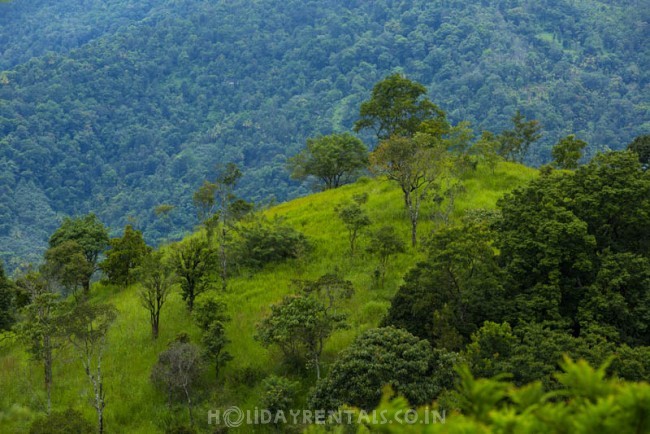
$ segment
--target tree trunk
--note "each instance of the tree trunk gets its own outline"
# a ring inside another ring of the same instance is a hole
[[[44,379],[47,398],[47,414],[49,415],[51,412],[51,406],[52,408],[51,399],[52,373],[52,366],[53,362],[52,357],[52,351],[51,347],[50,336],[44,336]]]
[[[159,317],[155,314],[152,319],[152,336],[153,340],[157,339],[159,335]]]
[[[187,400],[189,417],[190,419],[190,425],[194,427],[194,422],[192,410],[192,404],[189,392],[186,386],[183,387]]]
[[[221,272],[222,287],[222,291],[226,292],[227,288],[227,277],[228,279],[227,270],[227,261],[226,244],[226,240],[227,232],[225,228],[226,222],[223,222],[224,227],[222,229],[222,237],[220,245]]]

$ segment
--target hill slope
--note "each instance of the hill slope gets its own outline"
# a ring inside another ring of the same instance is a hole
[[[649,9],[645,3],[632,0],[602,1],[407,1],[227,1],[177,0],[164,2],[112,0],[106,2],[65,0],[57,2],[16,0],[0,5],[0,68],[9,69],[0,74],[0,239],[2,258],[13,265],[25,259],[36,261],[47,238],[63,215],[93,211],[115,231],[133,220],[151,242],[177,238],[195,223],[190,194],[213,170],[214,164],[234,161],[246,170],[240,193],[255,201],[282,200],[307,193],[307,187],[290,181],[284,168],[285,160],[303,145],[306,137],[349,129],[373,85],[390,72],[401,71],[430,88],[432,99],[448,112],[452,121],[471,120],[477,129],[502,130],[517,107],[543,124],[546,138],[531,154],[530,163],[548,160],[548,146],[564,135],[574,133],[591,144],[590,153],[604,146],[620,149],[636,135],[648,133],[649,55],[647,48]],[[167,220],[157,219],[152,209],[163,202],[177,205]]]
[[[315,249],[308,257],[265,268],[259,271],[234,278],[225,297],[232,320],[227,326],[227,333],[232,342],[227,348],[235,358],[225,368],[220,384],[216,384],[211,369],[206,374],[204,383],[208,392],[196,412],[200,424],[204,424],[207,410],[235,405],[251,408],[259,406],[260,380],[273,373],[287,375],[299,381],[302,401],[315,380],[309,371],[295,372],[282,365],[280,354],[274,350],[266,350],[253,340],[255,324],[269,312],[269,305],[294,291],[292,279],[314,279],[336,270],[354,283],[356,293],[345,308],[350,314],[350,329],[338,332],[328,341],[323,358],[325,369],[359,333],[378,324],[404,274],[421,256],[421,252],[411,250],[395,259],[390,266],[384,287],[374,287],[371,282],[377,259],[361,254],[352,262],[346,254],[347,234],[335,215],[334,206],[356,194],[369,193],[369,200],[365,206],[373,222],[372,230],[384,224],[395,225],[405,240],[409,237],[409,228],[402,207],[401,192],[387,181],[363,179],[355,184],[281,204],[266,211],[267,217],[276,217],[308,236]],[[94,300],[112,303],[119,309],[119,316],[109,335],[109,346],[103,366],[106,381],[107,409],[107,428],[110,432],[149,433],[160,432],[168,419],[165,397],[153,389],[148,376],[157,356],[179,332],[188,332],[196,342],[200,333],[190,319],[177,289],[172,295],[162,314],[160,339],[152,343],[146,311],[139,304],[136,285],[120,291],[98,285],[93,290]],[[0,432],[24,432],[36,412],[44,410],[41,365],[28,361],[19,345],[10,345],[0,349]],[[536,176],[536,171],[522,166],[504,163],[493,173],[481,167],[463,181],[467,192],[458,200],[455,215],[462,215],[466,209],[493,208],[499,196]],[[89,420],[93,420],[93,410],[88,403],[91,391],[78,360],[67,351],[55,361],[53,400],[56,409],[64,409],[70,406],[83,410]],[[424,218],[421,229],[423,235],[433,230],[433,221]],[[422,216],[431,215],[429,209]]]

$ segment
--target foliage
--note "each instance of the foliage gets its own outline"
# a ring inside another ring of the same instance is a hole
[[[336,188],[346,181],[351,179],[360,170],[366,167],[368,150],[362,141],[348,133],[342,133],[307,139],[306,148],[287,161],[292,178],[302,180],[310,176],[317,178],[323,185],[324,189]]]
[[[362,103],[360,107],[360,119],[355,123],[354,128],[357,132],[363,129],[370,129],[374,130],[379,140],[384,140],[394,137],[412,138],[417,132],[422,130],[423,124],[427,122],[427,128],[435,127],[439,132],[444,132],[447,126],[444,112],[433,103],[425,96],[427,92],[425,87],[399,74],[392,74],[379,82],[373,87],[371,99]]]
[[[214,253],[210,248],[207,241],[195,238],[191,238],[185,242],[178,245],[173,254],[172,262],[179,280],[183,299],[187,304],[188,309],[192,312],[195,298],[210,287],[209,275],[214,265]]]
[[[30,427],[29,434],[91,434],[95,432],[93,426],[84,417],[82,413],[76,410],[70,408],[64,411],[56,411],[46,416],[41,416],[34,421]]]
[[[151,379],[155,386],[163,390],[167,393],[169,406],[173,400],[180,399],[186,402],[188,409],[189,418],[192,426],[194,422],[192,410],[192,393],[199,380],[202,368],[200,350],[197,346],[189,342],[176,341],[171,343],[168,349],[159,354],[158,359],[151,372]]]
[[[100,268],[107,276],[109,282],[119,285],[127,286],[133,282],[133,275],[135,268],[139,266],[152,249],[146,244],[140,231],[134,230],[131,225],[127,225],[124,230],[124,233],[122,237],[113,238],[109,240],[109,250],[105,253],[106,259],[100,264]]]
[[[102,363],[104,352],[107,342],[108,331],[117,316],[117,310],[111,304],[90,304],[85,301],[77,304],[65,315],[63,329],[81,361],[85,373],[93,388],[92,404],[97,414],[97,429],[100,434],[104,433],[104,411],[106,404]]]
[[[433,371],[433,361],[431,348],[427,341],[418,338],[403,330],[391,327],[368,330],[357,338],[351,345],[341,353],[330,369],[326,377],[321,380],[311,398],[311,404],[313,408],[334,410],[346,404],[369,410],[377,405],[381,397],[381,390],[384,385],[389,385],[405,396],[415,405],[419,405],[431,402],[439,391],[434,386],[432,381]]]
[[[538,165],[550,161],[550,146],[571,131],[591,144],[586,155],[591,156],[603,145],[618,150],[638,135],[648,134],[647,107],[648,55],[645,49],[648,12],[630,0],[530,2],[525,0],[468,2],[415,1],[409,2],[308,2],[265,0],[253,4],[241,0],[212,3],[189,1],[173,2],[110,0],[86,0],[83,5],[67,0],[53,2],[19,1],[3,4],[0,20],[0,41],[1,157],[0,243],[7,247],[0,252],[10,272],[24,260],[37,261],[59,216],[95,211],[110,228],[122,228],[134,217],[148,244],[179,239],[196,224],[189,193],[197,189],[217,163],[234,162],[243,167],[239,195],[259,203],[273,197],[280,202],[309,192],[307,186],[291,182],[285,170],[286,156],[296,154],[307,138],[349,130],[376,82],[397,71],[422,84],[454,123],[468,119],[479,130],[503,131],[516,108],[544,124],[545,136],[530,152],[528,163]],[[153,209],[160,204],[176,205],[166,220],[156,218]]]
[[[224,302],[214,297],[208,296],[199,298],[197,305],[192,313],[193,318],[196,323],[203,332],[201,342],[205,351],[204,353],[207,358],[215,363],[215,374],[218,378],[220,370],[228,361],[232,360],[232,355],[224,348],[231,342],[226,336],[226,324],[230,319],[226,313],[226,306]]]
[[[338,217],[342,221],[348,232],[350,257],[354,257],[357,240],[362,230],[370,225],[371,221],[366,212],[361,208],[360,204],[354,202],[347,204],[343,204],[336,208]]]
[[[552,149],[553,164],[560,169],[576,169],[578,166],[578,162],[582,156],[582,152],[587,147],[587,143],[581,140],[576,139],[574,135],[570,135],[560,140]]]
[[[512,118],[513,129],[509,130],[504,130],[499,137],[501,143],[500,154],[508,160],[522,162],[527,154],[531,144],[539,140],[543,136],[539,131],[541,128],[538,121],[534,120],[527,121],[525,117],[518,109]]]
[[[403,193],[403,199],[411,224],[411,242],[414,247],[417,243],[417,228],[422,203],[436,184],[445,173],[445,164],[448,157],[447,146],[439,137],[428,134],[417,134],[414,138],[395,136],[391,137],[381,142],[377,148],[370,156],[371,170],[378,174],[386,176],[389,180],[396,181]]]
[[[288,378],[272,375],[263,380],[262,385],[263,390],[260,404],[262,408],[268,410],[273,414],[275,414],[280,411],[287,413],[291,408],[291,406],[296,397],[298,383],[290,380]]]
[[[152,336],[153,339],[157,339],[159,334],[161,311],[177,279],[177,277],[171,264],[165,260],[161,252],[153,252],[148,254],[142,259],[141,264],[137,270],[137,274],[142,287],[139,293],[141,304],[149,313]]]
[[[70,269],[60,272],[60,278],[63,284],[73,284],[73,290],[77,282],[83,287],[84,294],[88,294],[90,287],[90,280],[97,267],[99,256],[106,248],[109,242],[107,230],[95,214],[90,213],[82,217],[70,218],[65,218],[61,225],[51,236],[49,240],[49,257],[45,258],[53,264],[55,270],[67,267]]]
[[[239,231],[239,240],[236,246],[237,254],[237,263],[243,267],[260,268],[267,264],[282,261],[293,258],[297,258],[310,250],[310,243],[303,234],[278,220],[259,219],[242,225]]]
[[[10,280],[6,277],[3,265],[0,262],[0,331],[7,330],[12,326],[15,321],[16,299],[16,291],[14,286]]]
[[[90,287],[90,279],[95,270],[93,265],[89,263],[85,255],[82,247],[77,241],[69,240],[47,250],[44,255],[45,262],[42,271],[58,283],[66,295],[71,293],[76,295],[78,289],[83,286],[85,295]]]
[[[637,154],[642,165],[647,169],[650,164],[650,135],[643,135],[635,138],[632,142],[627,145],[627,150],[631,151]]]
[[[604,378],[605,366],[595,369],[582,360],[577,362],[566,359],[562,365],[563,373],[557,375],[562,387],[561,393],[547,393],[539,383],[530,383],[520,387],[515,387],[499,378],[489,379],[474,378],[467,367],[459,367],[460,380],[456,393],[461,411],[451,411],[437,406],[433,412],[429,406],[416,409],[417,420],[424,423],[407,424],[396,422],[405,419],[398,417],[413,408],[406,399],[386,393],[376,409],[377,414],[385,415],[385,420],[395,422],[390,424],[379,419],[365,418],[363,426],[355,431],[345,430],[349,427],[338,427],[335,433],[352,432],[413,433],[446,433],[457,434],[469,432],[507,432],[528,433],[551,432],[594,433],[633,433],[646,432],[650,427],[647,416],[650,404],[650,388],[647,383],[630,383]],[[326,432],[324,427],[313,426],[307,432],[313,434]]]
[[[378,257],[379,263],[377,270],[381,278],[382,284],[383,285],[385,276],[390,258],[399,253],[403,253],[406,249],[405,244],[396,232],[394,226],[382,226],[373,233],[372,234],[366,250],[371,254]]]
[[[258,326],[258,332],[255,337],[263,346],[277,345],[282,351],[288,360],[293,361],[305,356],[309,365],[314,367],[318,379],[320,379],[320,359],[324,343],[336,329],[344,327],[345,316],[339,313],[328,311],[324,304],[312,297],[298,295],[285,297],[281,303],[271,306],[271,313]]]
[[[31,303],[25,307],[22,313],[24,319],[16,327],[19,337],[26,346],[27,353],[35,360],[43,363],[44,384],[47,396],[47,410],[51,410],[51,391],[53,383],[53,363],[59,351],[65,344],[66,335],[64,326],[66,310],[60,299],[59,295],[45,290],[43,292],[32,294]],[[48,283],[38,283],[45,289]],[[41,279],[40,275],[34,277]]]
[[[490,233],[478,226],[462,225],[443,229],[434,235],[428,243],[428,258],[420,263],[405,276],[405,281],[393,299],[390,310],[383,323],[404,328],[420,338],[428,339],[436,348],[459,349],[467,341],[478,325],[489,319],[498,317],[503,301],[502,275],[497,265],[496,255],[491,246]]]

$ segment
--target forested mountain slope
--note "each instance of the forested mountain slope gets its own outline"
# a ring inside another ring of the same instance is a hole
[[[204,178],[214,176],[214,164],[233,161],[245,169],[240,192],[254,201],[281,200],[306,193],[307,187],[291,182],[284,167],[287,156],[295,154],[307,137],[350,129],[373,84],[391,72],[400,71],[430,88],[430,96],[454,121],[471,120],[476,130],[502,131],[517,108],[541,122],[546,136],[528,158],[532,164],[548,160],[548,146],[571,132],[590,143],[590,153],[603,147],[622,148],[636,135],[648,133],[648,39],[650,11],[645,1],[447,1],[306,1],[300,0],[216,1],[179,0],[160,2],[115,0],[106,2],[65,0],[57,2],[15,0],[0,6],[0,68],[7,69],[0,74],[0,241],[5,262],[34,258],[62,215],[93,211],[115,231],[129,221],[143,230],[150,243],[177,236],[196,222],[190,196]],[[177,206],[166,218],[157,218],[153,209],[164,202]]]

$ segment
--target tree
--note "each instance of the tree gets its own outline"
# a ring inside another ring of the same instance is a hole
[[[164,351],[158,356],[158,360],[152,369],[151,378],[152,382],[158,387],[166,391],[168,395],[168,405],[171,406],[172,400],[182,395],[187,405],[190,422],[192,426],[194,422],[192,410],[192,394],[202,372],[201,355],[200,349],[195,345],[189,342],[176,341],[171,343],[168,349]]]
[[[417,134],[414,138],[394,136],[381,142],[377,148],[370,156],[371,170],[378,174],[386,176],[389,180],[396,181],[402,191],[405,207],[408,213],[411,226],[411,242],[414,247],[417,243],[417,229],[420,213],[421,204],[428,194],[445,172],[446,162],[449,156],[444,142],[428,134]]]
[[[527,121],[524,115],[518,109],[512,118],[513,126],[513,130],[506,130],[501,133],[499,137],[501,144],[500,154],[508,160],[522,162],[528,151],[530,145],[540,139],[542,135],[539,131],[541,128],[538,121],[534,120]]]
[[[373,88],[370,100],[363,102],[360,107],[360,119],[354,124],[354,130],[357,132],[363,129],[370,129],[375,130],[378,140],[384,140],[395,137],[411,138],[420,130],[425,122],[428,124],[428,129],[444,132],[448,127],[444,112],[440,109],[425,96],[427,92],[425,87],[406,78],[399,74],[392,74],[376,84]]]
[[[173,267],[166,261],[165,261],[161,252],[153,252],[144,257],[138,271],[139,279],[143,288],[139,292],[140,300],[144,308],[149,312],[153,340],[158,338],[160,326],[160,317],[162,309],[172,288],[176,281],[176,277]]]
[[[587,147],[587,143],[581,140],[576,139],[574,135],[570,135],[560,140],[552,149],[553,164],[560,169],[576,169],[578,166],[578,161],[582,156],[582,151]]]
[[[215,365],[215,377],[218,378],[220,370],[228,361],[232,360],[232,356],[225,349],[227,345],[231,342],[226,336],[225,329],[225,325],[230,319],[226,312],[226,307],[225,303],[213,297],[203,297],[198,300],[196,307],[192,313],[193,318],[202,331],[201,342],[204,348],[204,354],[207,359],[213,361]]]
[[[395,391],[406,397],[411,405],[430,404],[439,392],[432,381],[434,362],[432,350],[428,342],[420,339],[401,329],[389,327],[368,330],[360,335],[349,347],[342,351],[325,378],[318,382],[316,389],[310,400],[313,408],[335,410],[345,404],[367,410],[373,409],[379,402],[382,388],[389,384]]]
[[[210,287],[209,274],[214,264],[214,254],[206,241],[195,238],[189,240],[179,244],[172,257],[172,262],[180,282],[183,300],[186,301],[189,311],[193,310],[195,297]]]
[[[317,177],[324,185],[324,189],[338,188],[344,180],[352,176],[367,165],[368,150],[361,140],[348,133],[342,133],[307,139],[307,147],[295,156],[289,159],[288,164],[292,178],[302,180],[310,176]]]
[[[80,287],[84,289],[84,295],[89,294],[86,290],[89,286],[90,279],[95,270],[93,265],[88,260],[81,245],[77,241],[69,240],[48,249],[45,253],[44,257],[45,261],[42,268],[44,273],[48,275],[64,288],[64,293],[71,293],[77,295],[77,291]]]
[[[637,154],[640,161],[646,171],[650,166],[650,135],[643,135],[635,138],[627,147],[628,150],[633,152]]]
[[[23,321],[17,325],[18,335],[27,347],[27,351],[32,359],[43,363],[44,380],[47,402],[47,414],[51,412],[51,393],[53,382],[53,366],[56,354],[65,345],[63,327],[65,311],[58,295],[46,290],[42,292],[35,293],[30,304],[23,309]],[[43,288],[47,288],[47,283],[41,275],[37,274],[32,277],[38,279]]]
[[[329,337],[334,330],[344,326],[344,316],[340,314],[327,313],[323,304],[315,298],[297,295],[285,297],[281,303],[271,306],[271,314],[258,324],[256,338],[264,346],[277,345],[288,359],[294,360],[304,354],[307,358],[309,364],[315,368],[317,378],[320,378],[320,358],[325,340]]]
[[[261,400],[261,407],[266,410],[270,411],[274,416],[280,412],[288,412],[291,408],[291,406],[296,397],[296,394],[299,383],[290,381],[288,378],[272,375],[263,380],[262,385],[263,390]]]
[[[341,304],[346,300],[348,300],[354,295],[354,288],[351,281],[345,280],[334,273],[328,273],[313,281],[308,280],[299,282],[304,294],[315,297],[322,303],[326,315],[337,314],[337,310],[342,308]]]
[[[348,237],[350,249],[350,256],[354,258],[356,242],[362,230],[371,224],[371,220],[365,211],[361,207],[359,203],[353,202],[354,203],[345,204],[338,207],[336,211],[339,218],[345,226],[348,232]]]
[[[75,305],[65,320],[65,330],[71,344],[75,348],[80,359],[87,377],[93,387],[94,397],[93,406],[97,414],[97,427],[100,434],[104,433],[104,409],[106,404],[102,366],[103,354],[106,347],[108,331],[117,316],[117,311],[114,306],[107,304],[91,304],[85,301]]]
[[[499,154],[501,144],[496,136],[492,133],[488,131],[484,131],[482,134],[480,139],[476,142],[472,148],[473,153],[477,155],[479,161],[486,165],[490,169],[493,175],[498,162],[503,159]]]
[[[263,218],[241,225],[239,233],[240,238],[237,244],[237,261],[240,265],[255,268],[260,268],[267,264],[300,257],[300,255],[310,251],[311,246],[307,238],[300,232],[285,224],[279,219],[269,220]]]
[[[49,242],[49,249],[58,247],[67,242],[75,242],[79,247],[77,252],[72,253],[72,249],[65,249],[71,256],[63,256],[59,255],[61,262],[78,262],[77,253],[81,252],[84,256],[87,264],[83,265],[85,271],[82,275],[82,285],[84,293],[87,295],[90,289],[90,280],[93,274],[97,269],[97,265],[100,254],[105,250],[108,244],[108,234],[104,226],[95,215],[92,213],[82,217],[64,219],[61,225],[51,236]]]
[[[367,251],[373,255],[377,256],[379,260],[378,272],[383,286],[385,275],[390,257],[398,253],[403,253],[405,250],[405,246],[403,241],[397,234],[393,226],[383,226],[372,234],[369,245],[367,247]]]
[[[100,268],[107,276],[109,281],[115,284],[127,286],[132,283],[133,273],[136,267],[140,265],[146,255],[152,250],[145,242],[141,232],[133,229],[132,225],[127,225],[124,230],[123,237],[112,238],[109,242],[110,249],[106,252],[106,259],[100,264]]]
[[[501,315],[501,307],[504,303],[502,282],[505,278],[498,265],[497,258],[492,246],[492,234],[479,226],[469,225],[459,225],[443,229],[433,235],[427,246],[428,257],[407,273],[401,286],[391,302],[391,307],[382,324],[403,328],[418,337],[429,340],[434,347],[458,350],[468,341],[471,335],[485,320],[496,319]]]
[[[206,228],[209,246],[213,238],[215,229],[219,228],[219,254],[220,274],[223,292],[227,289],[228,272],[230,255],[229,249],[231,234],[235,222],[241,219],[252,210],[253,206],[249,203],[237,197],[234,193],[236,185],[242,174],[236,164],[230,163],[220,169],[215,182],[206,181],[194,194],[193,199],[195,205],[199,211],[199,217]]]
[[[5,276],[4,266],[0,262],[0,333],[4,330],[9,330],[15,321],[15,302],[16,294],[13,283]]]

